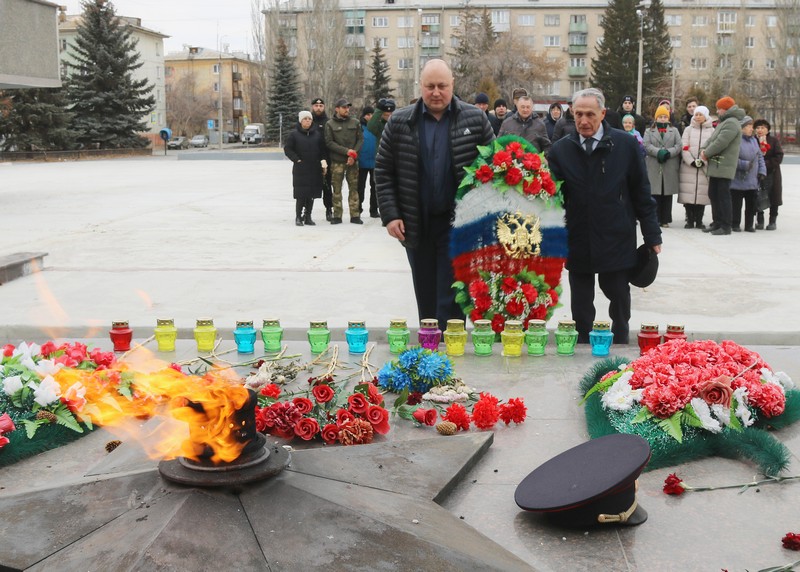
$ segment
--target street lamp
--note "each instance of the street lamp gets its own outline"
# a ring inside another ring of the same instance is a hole
[[[644,15],[643,10],[637,10],[636,12],[640,25],[640,30],[638,52],[638,74],[637,85],[636,108],[636,113],[641,116],[643,80],[643,37]]]

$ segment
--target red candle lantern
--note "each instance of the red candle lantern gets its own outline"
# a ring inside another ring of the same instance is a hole
[[[676,339],[681,339],[686,340],[687,338],[685,331],[684,325],[672,324],[668,324],[666,330],[664,337],[665,342]]]
[[[661,342],[661,336],[659,332],[659,328],[657,324],[647,323],[642,323],[638,337],[638,344],[640,348],[640,355],[644,355],[649,350],[658,346]]]
[[[113,346],[114,351],[120,352],[129,351],[131,346],[132,336],[132,330],[129,326],[128,321],[114,321],[112,324],[112,328],[109,333]]]

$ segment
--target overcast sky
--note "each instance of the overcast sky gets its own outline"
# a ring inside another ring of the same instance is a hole
[[[117,15],[141,18],[142,26],[170,36],[164,40],[166,52],[181,50],[184,44],[194,46],[216,49],[219,41],[220,45],[228,44],[231,51],[252,51],[251,26],[251,0],[112,0]],[[81,0],[54,0],[54,3],[67,6],[67,13],[70,15],[81,14]]]

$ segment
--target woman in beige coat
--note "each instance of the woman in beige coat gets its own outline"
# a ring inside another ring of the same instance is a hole
[[[693,228],[704,229],[703,219],[705,206],[710,204],[708,193],[708,179],[705,161],[700,158],[700,148],[708,141],[714,130],[708,108],[704,106],[698,106],[695,110],[690,123],[685,129],[682,136],[683,147],[679,175],[679,187],[678,202],[684,205],[686,213],[686,220],[685,229]]]
[[[664,106],[660,106],[656,111],[654,125],[646,130],[643,138],[646,155],[645,161],[652,194],[656,201],[659,224],[665,229],[672,220],[672,212],[673,195],[678,193],[679,180],[678,175],[681,151],[681,136],[678,130],[669,123],[669,110]]]

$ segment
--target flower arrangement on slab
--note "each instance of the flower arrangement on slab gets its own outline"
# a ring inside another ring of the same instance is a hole
[[[611,358],[599,363],[585,375],[581,384],[589,433],[592,438],[616,432],[640,435],[650,443],[652,451],[649,469],[667,466],[710,455],[747,458],[756,463],[766,475],[778,475],[788,465],[789,453],[785,446],[765,430],[782,428],[800,419],[800,393],[786,374],[773,371],[758,354],[733,342],[673,340],[658,346],[631,363],[619,358]]]
[[[564,220],[563,197],[560,190],[561,183],[553,180],[543,155],[525,139],[512,135],[507,135],[494,140],[491,145],[478,148],[479,154],[472,165],[465,168],[466,173],[457,191],[455,213],[450,243],[450,254],[453,264],[457,300],[466,316],[473,320],[498,315],[528,321],[533,315],[547,319],[557,305],[560,280],[567,253],[567,238]],[[496,282],[507,283],[516,282],[515,293],[503,292],[507,299],[502,307],[499,295],[494,297],[494,307],[487,303],[485,288]]]

